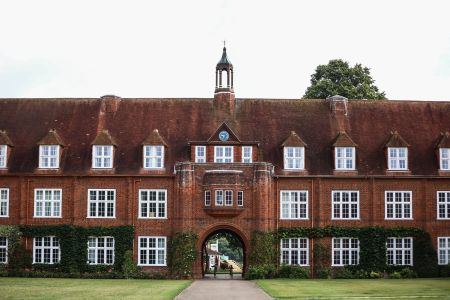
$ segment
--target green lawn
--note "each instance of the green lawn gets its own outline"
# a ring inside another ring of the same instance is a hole
[[[172,299],[191,283],[191,281],[185,280],[124,280],[78,279],[60,279],[38,278],[0,278],[0,299],[102,299]]]
[[[256,283],[270,295],[277,299],[437,299],[450,299],[450,279],[440,279],[379,279],[365,280],[361,279],[355,280],[348,280],[344,279],[338,280],[300,280],[286,279],[258,280]]]

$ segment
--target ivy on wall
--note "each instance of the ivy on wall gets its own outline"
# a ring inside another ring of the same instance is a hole
[[[193,271],[193,266],[196,259],[197,258],[196,245],[198,238],[197,234],[190,232],[179,232],[174,235],[170,240],[170,245],[168,248],[168,264],[172,277],[177,278],[185,278],[192,277]]]
[[[105,227],[92,227],[86,228],[77,226],[67,225],[31,226],[23,225],[18,228],[24,237],[30,237],[55,236],[59,238],[61,259],[59,264],[54,265],[38,264],[34,264],[33,268],[38,270],[53,271],[68,273],[96,271],[111,269],[121,273],[124,259],[124,255],[127,250],[132,250],[134,233],[133,227],[129,226]],[[114,237],[115,255],[113,266],[91,266],[87,264],[87,242],[89,236],[110,236]],[[15,266],[9,266],[12,268]]]
[[[317,254],[322,257],[315,257],[315,262],[319,263],[318,267],[323,268],[325,264],[331,260],[331,251],[322,251],[326,248],[317,240],[328,237],[353,237],[359,239],[360,247],[360,264],[354,268],[367,271],[378,271],[393,270],[405,267],[386,266],[386,241],[388,237],[413,237],[413,258],[414,262],[413,269],[422,277],[426,277],[437,276],[438,272],[436,253],[432,246],[431,239],[428,233],[418,228],[407,228],[399,227],[395,228],[373,227],[338,227],[330,226],[319,228],[302,227],[290,228],[281,228],[277,231],[271,232],[254,232],[251,243],[250,262],[250,266],[266,265],[269,264],[277,265],[279,242],[282,238],[307,237],[311,239],[316,239],[315,244],[320,248]]]

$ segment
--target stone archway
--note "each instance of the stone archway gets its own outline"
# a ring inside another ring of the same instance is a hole
[[[221,232],[225,232],[230,233],[240,240],[242,245],[243,255],[243,260],[242,275],[243,277],[248,267],[248,257],[249,241],[249,237],[243,232],[239,229],[231,225],[227,224],[222,224],[220,225],[215,225],[211,227],[206,230],[201,234],[197,244],[197,250],[200,255],[199,256],[195,265],[194,270],[194,278],[204,278],[204,251],[205,245],[209,238],[216,234]]]

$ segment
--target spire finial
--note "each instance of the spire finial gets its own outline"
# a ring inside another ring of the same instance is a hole
[[[224,48],[226,48],[226,40],[223,41],[224,45]]]

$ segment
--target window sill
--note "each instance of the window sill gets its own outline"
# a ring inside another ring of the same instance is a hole
[[[168,265],[166,264],[137,264],[137,266],[142,267],[165,267]]]
[[[412,174],[410,170],[395,170],[387,169],[385,172],[386,175],[395,176],[411,175]]]
[[[33,218],[40,219],[62,219],[62,216],[33,216]]]
[[[238,208],[230,206],[226,207],[204,207],[204,211],[209,215],[213,216],[214,217],[226,217],[230,218],[235,217],[239,215],[244,211],[244,207],[238,207]]]
[[[138,217],[138,220],[166,220],[169,218],[165,217]]]
[[[337,169],[333,170],[333,175],[340,176],[354,176],[358,175],[358,171],[354,169]]]

